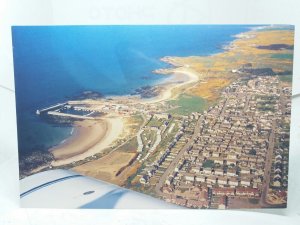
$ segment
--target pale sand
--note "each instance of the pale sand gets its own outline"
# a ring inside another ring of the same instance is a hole
[[[93,146],[103,138],[105,134],[108,130],[108,123],[104,120],[95,121],[91,121],[85,120],[87,121],[79,121],[75,123],[74,128],[74,132],[70,138],[69,138],[63,143],[49,150],[53,154],[55,159],[58,160],[65,159],[84,153],[85,151]]]
[[[147,99],[143,99],[142,102],[147,104],[151,104],[169,100],[177,96],[176,90],[180,90],[187,86],[198,82],[200,78],[200,74],[186,67],[180,67],[180,68],[173,69],[171,78],[167,80],[164,84],[161,85],[162,89],[161,93],[157,96],[153,98]]]
[[[123,119],[119,117],[103,117],[102,120],[96,122],[94,121],[84,121],[80,122],[85,125],[79,129],[79,133],[74,135],[65,143],[52,150],[52,154],[53,153],[56,160],[52,162],[52,166],[59,166],[69,164],[78,161],[82,160],[93,155],[101,152],[105,149],[109,147],[123,133],[124,125]],[[93,122],[95,124],[89,124]]]

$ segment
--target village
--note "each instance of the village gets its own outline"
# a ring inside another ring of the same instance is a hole
[[[150,157],[154,150],[147,151],[146,157],[142,159],[145,166],[139,175],[141,184],[144,189],[152,190],[159,196],[167,201],[183,206],[195,208],[217,208],[221,209],[243,207],[264,207],[286,203],[287,193],[287,188],[289,124],[291,105],[290,99],[291,93],[291,88],[282,86],[277,76],[254,76],[249,79],[240,79],[226,88],[222,94],[222,100],[202,114],[196,112],[188,116],[183,116],[181,120],[173,120],[176,125],[169,125],[169,129],[174,135],[169,142],[160,147],[154,157]],[[166,131],[166,122],[163,129],[155,128],[158,133]]]

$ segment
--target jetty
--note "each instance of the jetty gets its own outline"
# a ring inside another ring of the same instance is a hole
[[[46,113],[50,111],[52,111],[62,108],[68,104],[69,103],[59,103],[54,105],[38,110],[36,110],[36,114],[39,115]]]
[[[96,120],[95,116],[99,114],[99,112],[88,108],[87,107],[72,105],[67,102],[63,102],[65,103],[60,103],[44,108],[36,110],[36,114],[40,116],[47,116],[60,117],[65,118],[78,119],[83,120],[81,119]]]

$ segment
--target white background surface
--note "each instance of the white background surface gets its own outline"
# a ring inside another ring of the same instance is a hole
[[[300,94],[300,67],[299,60],[300,48],[299,44],[300,10],[300,1],[294,0],[159,0],[84,0],[0,0],[0,132],[0,225],[16,224],[23,225],[64,224],[68,225],[112,224],[186,224],[213,225],[223,224],[240,225],[257,224],[271,225],[282,224],[300,224],[300,179],[298,171],[300,171],[300,97],[293,99],[290,156],[289,191],[288,209],[244,211],[234,210],[219,211],[213,210],[64,210],[28,209],[19,209],[18,197],[19,193],[18,180],[17,144],[15,110],[13,68],[11,37],[11,25],[22,25],[113,24],[292,24],[296,26],[293,94]]]

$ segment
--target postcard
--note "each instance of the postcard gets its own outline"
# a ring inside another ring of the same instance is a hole
[[[22,207],[71,208],[187,208],[214,209],[264,208],[285,208],[287,204],[289,148],[294,40],[294,25],[112,25],[90,26],[13,26],[12,30],[17,117],[20,183],[20,197]]]

